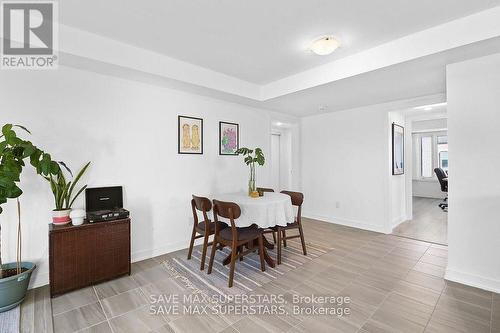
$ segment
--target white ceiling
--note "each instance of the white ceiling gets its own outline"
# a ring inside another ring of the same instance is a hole
[[[109,0],[67,0],[59,2],[61,23],[211,69],[247,81],[259,84],[268,83],[406,35],[496,6],[500,5],[500,0],[336,0],[267,0],[157,0],[153,1]],[[316,56],[307,51],[308,44],[313,38],[325,34],[334,34],[342,41],[343,47],[330,56],[322,57]],[[359,91],[364,87],[340,81],[334,84],[341,86],[337,93],[330,94],[336,105],[346,105],[341,100],[353,95],[353,91]],[[442,77],[419,77],[421,87],[426,82],[433,86],[442,85]],[[370,101],[371,88],[379,89],[378,80],[374,77],[365,82],[371,87],[362,91]],[[396,85],[383,88],[389,90],[402,88]],[[276,101],[270,101],[270,106],[276,108]],[[342,94],[348,90],[351,95]]]
[[[62,54],[61,61],[67,66],[159,86],[181,90],[200,95],[208,96],[254,107],[263,108],[301,117],[317,114],[357,108],[370,105],[380,104],[435,95],[444,94],[446,90],[446,65],[452,63],[500,52],[500,37],[494,38],[464,46],[388,67],[354,76],[265,101],[261,101],[225,93],[215,90],[170,79],[160,75],[151,74],[107,63],[97,61],[73,55]],[[420,110],[415,112],[421,114],[426,113]],[[424,102],[424,104],[430,104],[435,102]],[[322,106],[327,108],[320,111]]]
[[[446,65],[449,64],[500,52],[500,37],[499,37],[453,49],[396,65],[358,75],[284,96],[261,102],[262,107],[299,116],[307,116],[319,113],[323,113],[356,108],[369,105],[378,104],[424,96],[445,93],[446,89]],[[327,106],[323,111],[319,108],[323,106]]]

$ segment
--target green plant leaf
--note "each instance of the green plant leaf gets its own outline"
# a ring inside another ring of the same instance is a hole
[[[50,166],[50,173],[55,175],[56,174],[60,171],[60,168],[57,162],[53,161],[51,161]]]
[[[3,175],[1,176],[0,177],[0,186],[4,188],[4,189],[8,189],[14,186],[15,186],[15,181],[10,178]]]
[[[12,124],[5,124],[2,128],[2,132],[4,136],[8,136],[5,134],[10,132],[13,126]]]
[[[78,197],[87,187],[87,185],[86,185],[82,187],[76,194],[71,201],[67,208],[71,208],[74,202]]]
[[[74,189],[74,188],[77,184],[90,165],[91,164],[90,160],[78,173],[76,177],[74,178],[68,193],[70,199]]]
[[[32,134],[26,127],[19,125],[6,124],[1,127],[1,131],[0,140],[0,201],[1,205],[11,198],[17,198],[23,193],[17,184],[20,180],[21,173],[26,165],[25,160],[29,157],[30,163],[37,173],[49,182],[57,205],[61,197],[61,195],[65,193],[58,188],[59,184],[52,179],[52,174],[57,174],[60,169],[58,164],[52,161],[50,154],[47,153],[34,146],[31,142],[18,137],[14,129],[18,128],[29,134]],[[63,187],[68,187],[64,178],[61,182]]]
[[[14,186],[14,187],[7,189],[7,198],[16,198],[20,196],[23,193],[21,189],[15,185]]]
[[[58,163],[64,167],[73,178],[73,174],[71,170],[64,162],[60,161]]]
[[[28,133],[31,134],[31,132],[25,127],[21,125],[15,124],[17,125],[12,125],[14,126],[22,129]]]

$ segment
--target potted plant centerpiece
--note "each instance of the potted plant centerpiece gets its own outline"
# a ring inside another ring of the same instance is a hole
[[[72,205],[79,195],[86,189],[87,185],[82,186],[74,195],[75,186],[88,168],[91,162],[89,162],[78,172],[77,176],[73,178],[73,173],[64,162],[58,162],[63,168],[59,168],[59,170],[55,176],[49,175],[44,177],[50,184],[54,198],[55,208],[53,211],[53,225],[64,225],[71,222],[70,215]],[[64,168],[74,180],[68,181],[67,180],[63,170]]]
[[[240,154],[244,156],[244,163],[249,166],[250,170],[250,174],[248,186],[248,195],[252,197],[258,197],[259,195],[256,190],[255,173],[255,162],[262,167],[265,163],[265,158],[261,148],[255,148],[255,151],[244,147],[237,150],[236,154],[240,155]]]
[[[35,146],[30,142],[22,139],[18,137],[14,129],[20,129],[30,133],[25,127],[18,125],[7,124],[2,127],[2,132],[0,135],[0,205],[5,204],[10,199],[16,199],[18,220],[17,231],[17,255],[16,262],[3,264],[1,257],[1,243],[0,246],[0,312],[7,311],[15,307],[23,301],[28,287],[31,275],[36,266],[30,262],[23,262],[21,256],[21,207],[19,198],[23,192],[18,186],[20,181],[21,174],[26,165],[25,161],[29,160],[32,167],[34,167],[37,173],[45,177],[50,177],[56,175],[60,170],[59,165],[54,161],[52,161],[50,154],[46,153]],[[1,242],[1,226],[3,221],[0,221],[0,244]],[[0,217],[3,210],[0,206]]]

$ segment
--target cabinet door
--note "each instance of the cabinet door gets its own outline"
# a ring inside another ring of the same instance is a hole
[[[89,246],[96,235],[92,229],[83,229],[85,230],[72,231],[55,233],[51,235],[52,267],[51,282],[54,292],[58,293],[86,286],[92,283],[91,265],[92,261],[92,246]]]
[[[95,281],[110,279],[119,275],[128,273],[129,269],[129,222],[121,222],[107,224],[103,223],[96,237],[96,260]]]

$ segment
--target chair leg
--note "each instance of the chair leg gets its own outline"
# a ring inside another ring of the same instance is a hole
[[[196,234],[196,230],[194,226],[193,225],[193,229],[190,244],[187,258],[188,260],[192,258],[191,257],[193,249]]]
[[[209,234],[206,230],[205,233],[203,245],[202,255],[200,267],[200,270],[204,270],[206,255],[208,245],[209,235]]]
[[[282,231],[283,235],[283,246],[286,247],[287,247],[286,234],[286,230],[284,230]]]
[[[276,234],[273,230],[272,234],[273,236],[273,241],[275,245],[277,240],[276,239]]]
[[[306,246],[304,238],[303,230],[301,225],[299,223],[299,232],[302,245],[303,253],[305,255],[307,255]]]
[[[230,289],[233,285],[233,282],[235,267],[237,255],[237,247],[235,246],[232,247],[231,256],[230,269],[229,276],[229,280],[228,285]]]
[[[239,246],[238,249],[238,255],[242,253],[243,251],[243,246]],[[239,260],[242,261],[243,261],[243,256],[239,256]]]
[[[278,229],[277,236],[277,263],[278,265],[281,264],[281,248],[282,244],[281,239],[282,233],[280,229]]]
[[[259,243],[259,253],[260,257],[261,271],[265,272],[265,264],[264,253],[264,249],[262,235],[259,235],[258,241]]]
[[[210,258],[209,263],[207,274],[211,274],[213,264],[215,256],[216,251],[218,246],[218,243],[216,238],[214,235],[214,239],[212,245],[211,254]]]

